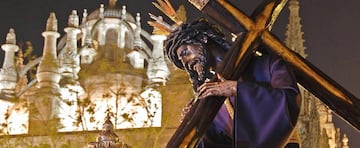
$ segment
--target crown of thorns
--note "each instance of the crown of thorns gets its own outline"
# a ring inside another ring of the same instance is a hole
[[[150,13],[150,17],[156,21],[148,21],[149,24],[154,27],[154,34],[160,34],[167,35],[167,38],[165,42],[165,46],[164,50],[170,60],[172,60],[177,68],[184,69],[183,65],[179,59],[177,55],[176,51],[181,45],[188,44],[201,44],[203,45],[210,41],[214,42],[215,44],[219,45],[222,50],[226,50],[230,49],[231,45],[225,40],[225,36],[221,31],[219,27],[213,24],[209,23],[206,19],[202,18],[196,20],[190,23],[185,23],[186,19],[185,13],[185,8],[182,6],[180,6],[179,10],[175,12],[175,11],[168,0],[157,0],[157,3],[153,2],[153,4],[173,21],[176,22],[172,25],[164,22],[161,16],[157,17],[151,14]]]

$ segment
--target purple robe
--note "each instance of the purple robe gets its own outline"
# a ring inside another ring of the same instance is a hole
[[[234,109],[234,120],[232,120],[225,105],[222,106],[201,141],[198,147],[209,148],[214,148],[251,147],[262,148],[281,147],[285,145],[293,130],[299,113],[299,93],[294,75],[291,70],[285,62],[277,56],[273,55],[265,54],[262,56],[255,56],[249,64],[243,77],[243,80],[238,82],[237,87],[237,96],[229,99]]]

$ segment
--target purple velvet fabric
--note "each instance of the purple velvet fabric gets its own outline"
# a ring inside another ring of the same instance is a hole
[[[281,147],[285,145],[294,128],[299,112],[299,107],[296,98],[299,97],[296,81],[292,72],[284,61],[274,55],[265,54],[264,56],[257,56],[251,61],[243,77],[243,81],[238,81],[237,92],[237,96],[230,99],[235,111],[234,122],[231,118],[224,104],[214,119],[213,123],[211,124],[198,147],[211,148],[254,147],[261,148]]]

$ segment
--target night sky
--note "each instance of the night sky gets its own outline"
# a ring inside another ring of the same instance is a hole
[[[358,87],[360,82],[360,72],[358,64],[360,63],[360,9],[358,8],[360,1],[356,0],[348,0],[344,1],[334,0],[300,0],[300,12],[302,27],[304,42],[308,56],[307,59],[314,65],[356,96],[360,98],[360,88]],[[51,12],[55,12],[59,22],[59,31],[63,36],[64,32],[63,29],[67,22],[68,16],[73,9],[78,10],[78,15],[82,16],[83,9],[86,8],[90,12],[100,7],[101,3],[108,4],[108,0],[11,0],[1,1],[0,8],[0,44],[5,43],[6,34],[10,28],[14,28],[17,36],[17,42],[31,41],[34,45],[36,52],[41,53],[43,46],[43,38],[40,34],[45,30],[46,20]],[[145,23],[148,19],[147,13],[150,11],[158,15],[162,14],[151,5],[152,0],[118,0],[118,6],[126,5],[129,12],[133,14],[140,12],[142,16],[143,28],[150,31],[150,27]],[[337,118],[334,118],[336,126],[341,127],[341,132],[347,134],[350,140],[350,146],[355,147],[360,146],[360,132],[358,132],[344,122]],[[274,26],[273,32],[283,41],[286,25],[288,21],[288,8],[286,6]],[[250,14],[261,0],[229,0],[239,8]],[[173,0],[173,4],[176,8],[181,3],[185,4],[188,14],[189,20],[203,16],[199,11],[192,6],[185,0]],[[1,58],[5,52],[1,51]],[[3,59],[0,59],[1,64]]]

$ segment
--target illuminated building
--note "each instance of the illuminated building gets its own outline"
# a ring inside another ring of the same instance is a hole
[[[23,52],[16,43],[16,31],[10,29],[6,42],[2,47],[6,54],[0,75],[1,113],[0,118],[2,135],[12,135],[0,139],[0,143],[9,146],[37,146],[44,144],[54,147],[67,146],[81,147],[94,140],[102,127],[106,116],[111,116],[111,121],[119,136],[119,140],[135,147],[143,145],[164,147],[167,140],[171,136],[179,122],[182,107],[191,97],[192,91],[185,73],[168,65],[163,53],[163,41],[167,38],[162,35],[154,35],[142,29],[141,17],[139,13],[134,16],[127,11],[125,5],[120,8],[116,6],[116,1],[110,0],[108,6],[101,4],[98,9],[90,13],[85,9],[80,17],[75,9],[69,13],[68,24],[64,30],[66,35],[62,36],[58,33],[58,24],[55,12],[51,13],[47,20],[46,29],[42,34],[44,40],[42,57],[24,63]],[[32,68],[36,68],[35,77],[30,77]],[[32,48],[29,43],[26,48]],[[184,90],[179,92],[175,90]]]

